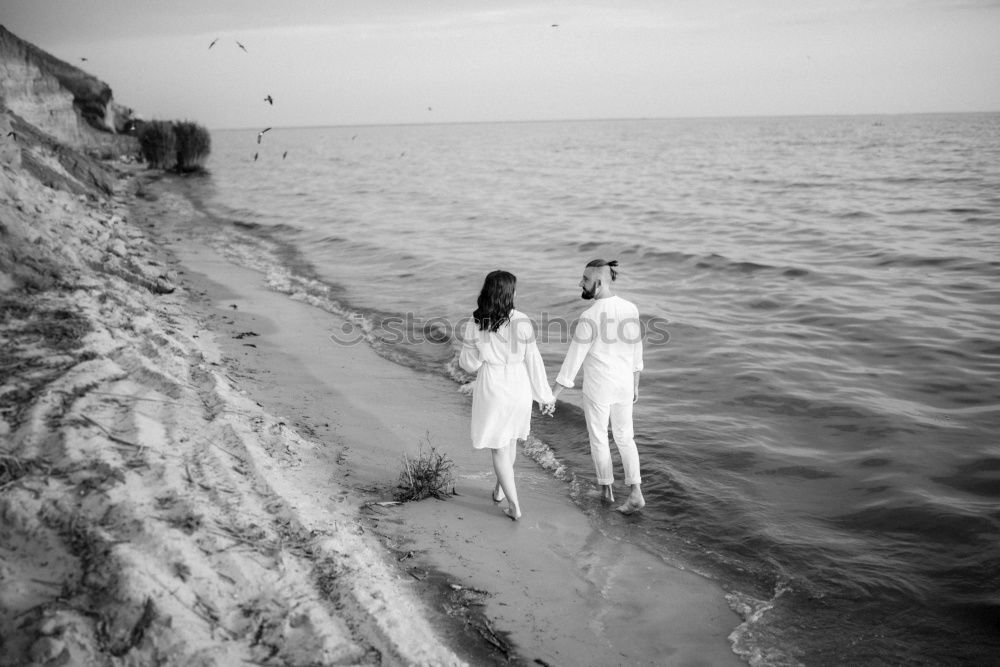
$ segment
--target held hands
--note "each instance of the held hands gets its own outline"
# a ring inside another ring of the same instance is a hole
[[[553,402],[545,404],[539,403],[541,414],[546,416],[553,417],[558,396],[564,388],[562,385],[557,382],[552,385]]]

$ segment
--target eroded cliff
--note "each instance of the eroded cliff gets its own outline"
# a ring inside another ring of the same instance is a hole
[[[0,25],[0,102],[24,120],[61,141],[77,147],[94,148],[120,143],[101,135],[113,135],[126,131],[132,120],[132,110],[114,102],[111,88],[104,82],[76,67],[59,59],[18,37]]]
[[[100,159],[135,156],[138,148],[134,137],[117,131],[124,128],[116,126],[130,121],[131,111],[124,115],[113,101],[110,87],[94,77],[50,55],[0,26],[0,165],[24,169],[45,185],[80,195],[110,194],[116,179],[114,168]],[[116,120],[109,124],[108,117]]]

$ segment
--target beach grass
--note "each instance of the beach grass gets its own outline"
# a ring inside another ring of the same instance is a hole
[[[399,481],[394,496],[395,500],[402,502],[416,501],[431,497],[444,500],[448,495],[454,495],[454,481],[452,471],[455,464],[448,455],[440,452],[428,443],[428,450],[422,444],[415,459],[403,454],[404,467],[400,474]]]

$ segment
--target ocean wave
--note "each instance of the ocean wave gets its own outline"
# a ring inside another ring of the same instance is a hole
[[[728,638],[734,652],[753,667],[773,666],[778,667],[801,667],[802,663],[794,657],[794,650],[790,647],[786,649],[778,642],[770,641],[771,625],[767,616],[775,607],[779,598],[788,590],[783,586],[779,586],[770,599],[761,599],[747,593],[738,591],[728,592],[725,597],[730,608],[743,620],[730,634]]]
[[[880,499],[877,506],[868,507],[827,519],[832,523],[853,533],[865,533],[882,539],[903,533],[915,536],[934,534],[940,539],[956,547],[963,545],[967,548],[984,548],[995,544],[992,537],[997,529],[995,521],[977,512],[964,511],[961,507],[942,498],[936,502],[925,501],[920,503],[904,504],[899,498],[888,501]]]
[[[835,401],[830,398],[810,398],[772,390],[767,392],[744,392],[731,399],[731,403],[758,412],[768,413],[786,419],[804,419],[817,424],[822,424],[825,429],[836,432],[859,434],[871,439],[881,439],[913,433],[922,425],[931,421],[929,417],[921,418],[920,414],[905,413],[893,406],[876,404],[860,395],[855,402]]]
[[[647,249],[641,251],[641,260],[644,262],[651,262],[673,264],[680,264],[688,261],[698,256],[697,255],[676,251],[666,251]]]
[[[867,211],[857,210],[852,210],[833,214],[831,217],[835,219],[848,220],[862,220],[873,219],[879,217],[875,214]]]
[[[575,475],[556,455],[554,451],[546,443],[534,436],[530,435],[523,444],[523,451],[543,469],[550,473],[555,479],[567,482],[574,481]]]
[[[977,458],[958,465],[947,475],[940,475],[931,477],[932,481],[966,493],[989,498],[1000,498],[1000,458],[991,456]]]
[[[968,184],[979,185],[984,184],[982,178],[975,176],[956,176],[950,177],[939,174],[935,174],[930,176],[887,176],[868,179],[868,182],[882,183],[892,185],[945,185]]]
[[[805,268],[797,267],[780,266],[745,260],[735,260],[720,254],[712,253],[707,255],[693,256],[675,255],[675,257],[680,258],[684,261],[694,260],[694,268],[743,274],[752,274],[770,272],[787,277],[796,278],[808,276],[812,273]]]
[[[1000,218],[988,216],[971,216],[964,219],[962,222],[966,224],[975,225],[1000,225]]]
[[[982,260],[965,256],[932,256],[901,253],[876,253],[869,256],[874,266],[883,267],[925,268],[930,267],[947,269],[955,271],[982,273],[995,273],[1000,267],[1000,261]]]

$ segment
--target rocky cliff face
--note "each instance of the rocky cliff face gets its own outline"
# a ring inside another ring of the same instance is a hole
[[[9,109],[29,123],[60,140],[75,146],[92,147],[105,143],[99,134],[106,133],[115,134],[124,131],[132,121],[132,110],[115,103],[109,85],[32,45],[0,26],[0,101]]]

